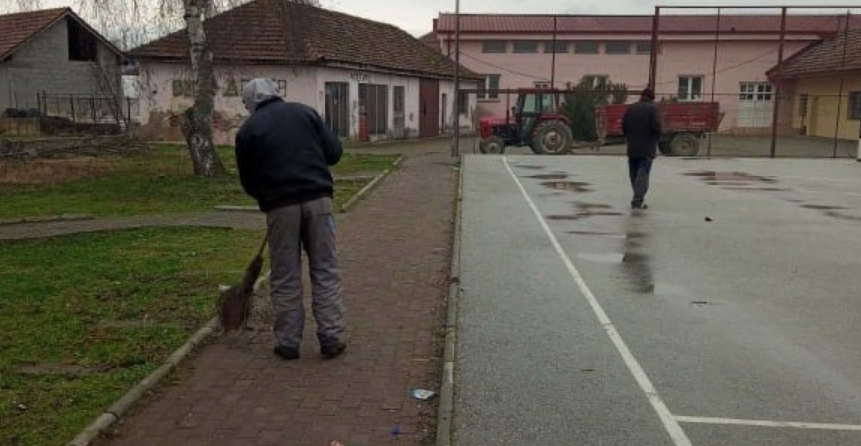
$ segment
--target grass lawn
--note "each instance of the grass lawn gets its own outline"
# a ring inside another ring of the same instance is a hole
[[[0,185],[4,190],[3,204],[0,208],[0,219],[8,219],[65,214],[90,214],[96,216],[123,216],[156,213],[178,213],[207,211],[218,205],[254,205],[253,201],[243,193],[237,176],[232,148],[219,148],[219,152],[230,174],[221,178],[198,178],[193,175],[190,160],[185,147],[164,145],[134,155],[22,162],[0,161]],[[341,162],[332,170],[335,177],[360,173],[378,173],[390,167],[396,156],[345,154]],[[363,184],[339,181],[336,185],[336,207],[346,202]]]
[[[68,236],[37,240],[0,242],[0,356],[0,445],[36,445],[65,444],[132,386],[162,364],[164,359],[215,313],[219,284],[234,284],[257,249],[262,232],[195,228],[155,228]],[[232,148],[218,149],[231,174],[224,178],[202,179],[194,177],[187,153],[183,147],[160,146],[142,153],[119,156],[21,162],[0,161],[0,187],[3,191],[0,219],[66,214],[109,216],[208,211],[218,204],[254,204],[242,193],[233,163]],[[334,170],[335,176],[378,173],[390,167],[396,156],[347,155]],[[337,182],[335,204],[338,208],[356,193],[368,180]]]
[[[163,363],[164,359],[215,313],[219,284],[235,284],[255,250],[263,232],[230,230],[174,228],[135,230],[70,236],[34,241],[0,242],[0,311],[0,416],[0,445],[36,445],[65,444],[133,385]]]

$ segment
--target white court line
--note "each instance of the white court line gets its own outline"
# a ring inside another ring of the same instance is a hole
[[[736,425],[765,427],[788,428],[811,429],[832,430],[861,431],[861,425],[832,424],[822,423],[786,422],[778,421],[756,420],[750,420],[723,418],[701,417],[677,416],[675,418],[678,422],[689,423],[731,425]]]
[[[628,368],[653,407],[676,446],[691,446],[692,444],[679,424],[660,397],[653,385],[637,360],[633,355],[590,289],[562,247],[519,179],[514,173],[509,164],[507,157],[503,155],[502,160],[508,172],[519,188],[549,239],[555,250],[560,257],[578,287],[592,308],[599,321],[607,333]]]

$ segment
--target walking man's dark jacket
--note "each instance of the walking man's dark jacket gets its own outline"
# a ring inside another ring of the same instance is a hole
[[[659,110],[652,100],[648,98],[643,98],[638,102],[630,105],[623,116],[622,129],[627,141],[627,156],[633,158],[640,158],[645,157],[656,158],[658,142],[662,131]]]
[[[256,105],[253,113],[241,127],[236,137],[236,157],[241,183],[246,192],[258,202],[261,211],[266,212],[283,206],[303,203],[323,197],[333,197],[333,181],[329,168],[340,160],[343,149],[338,137],[326,126],[316,111],[306,105],[284,101],[279,97],[271,97]]]

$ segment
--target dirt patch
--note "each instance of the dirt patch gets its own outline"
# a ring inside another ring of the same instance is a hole
[[[109,162],[91,157],[82,157],[66,159],[46,159],[27,161],[0,161],[0,184],[15,185],[31,185],[54,184],[74,181],[96,176],[112,170],[112,166]]]

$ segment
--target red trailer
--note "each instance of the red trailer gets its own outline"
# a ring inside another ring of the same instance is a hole
[[[661,152],[665,155],[693,156],[697,154],[701,141],[707,133],[714,132],[718,130],[722,117],[719,111],[719,103],[715,102],[657,102],[661,114],[663,133],[659,145]],[[615,104],[597,108],[596,113],[596,125],[600,144],[605,143],[608,138],[623,137],[622,130],[622,118],[629,105],[623,104]]]

